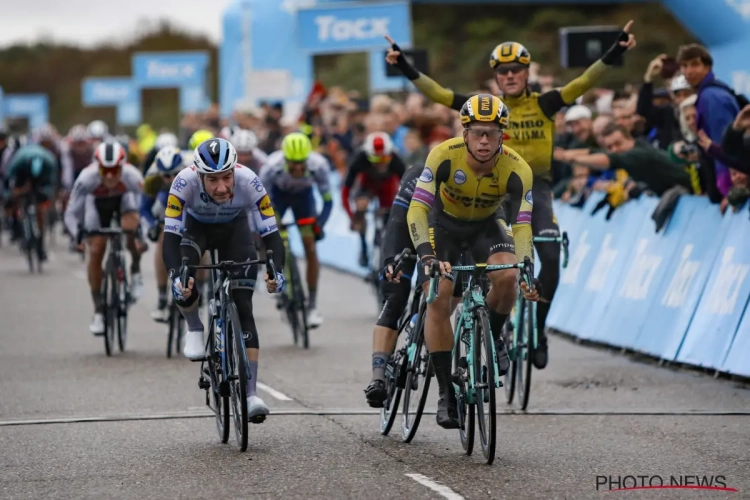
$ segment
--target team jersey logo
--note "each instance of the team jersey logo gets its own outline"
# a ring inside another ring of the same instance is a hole
[[[170,194],[167,200],[165,215],[167,218],[171,218],[181,220],[183,211],[184,200],[182,200],[175,195]]]
[[[177,177],[173,182],[173,183],[172,187],[175,191],[180,192],[187,186],[187,181],[183,178]]]
[[[433,178],[433,175],[429,167],[425,167],[420,177],[419,176],[419,181],[426,182],[432,182]]]
[[[527,191],[527,192],[525,196],[525,200],[529,205],[533,206],[533,199],[532,192],[531,190]]]
[[[460,185],[466,182],[467,178],[465,173],[461,170],[457,170],[454,175],[454,182],[459,185]]]
[[[260,213],[262,219],[265,220],[274,217],[274,213],[269,196],[267,194],[256,204]]]

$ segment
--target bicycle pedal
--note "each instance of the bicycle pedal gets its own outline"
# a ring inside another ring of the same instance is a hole
[[[203,362],[207,361],[207,357],[203,357],[203,358],[196,359],[192,359],[188,358],[192,362]]]
[[[199,388],[204,390],[210,388],[210,382],[204,378],[202,376],[199,380],[198,384]]]
[[[255,424],[259,424],[263,423],[266,419],[266,415],[257,415],[249,418],[249,422]]]

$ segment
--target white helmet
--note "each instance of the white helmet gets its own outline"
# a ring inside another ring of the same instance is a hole
[[[78,124],[80,125],[74,125],[69,131],[67,137],[70,141],[75,142],[79,142],[88,140],[89,136],[86,125]]]
[[[237,164],[237,153],[234,147],[227,140],[219,138],[213,138],[200,143],[195,150],[193,156],[193,162],[199,174],[214,174],[224,172],[233,169]]]
[[[157,150],[160,151],[164,148],[169,147],[176,147],[178,144],[178,139],[175,134],[171,133],[161,133],[156,139],[154,145]]]
[[[184,166],[184,161],[181,150],[179,148],[172,146],[168,146],[159,150],[155,158],[154,162],[159,173],[160,174],[169,174],[181,170]]]
[[[687,81],[684,75],[680,74],[672,78],[671,85],[671,91],[674,93],[681,90],[688,90],[692,88]]]
[[[234,125],[230,126],[226,126],[222,128],[220,132],[219,137],[229,140],[233,136],[242,129],[238,126]]]
[[[119,142],[113,141],[105,141],[98,145],[95,151],[94,157],[99,166],[105,168],[111,168],[122,167],[125,163],[127,154],[124,147]]]
[[[373,132],[366,137],[363,146],[363,148],[366,154],[371,157],[385,157],[391,155],[393,151],[393,143],[389,135],[383,132]]]
[[[104,139],[109,133],[108,127],[106,123],[100,120],[95,120],[88,124],[87,130],[89,137],[95,139]]]
[[[256,134],[249,130],[237,130],[231,137],[229,140],[238,152],[252,152],[257,147],[258,141]]]

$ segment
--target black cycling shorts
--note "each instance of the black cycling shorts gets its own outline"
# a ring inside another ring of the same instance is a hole
[[[498,253],[515,253],[515,249],[513,237],[500,224],[495,216],[479,221],[460,221],[441,213],[433,217],[430,222],[429,235],[431,245],[438,260],[448,262],[452,265],[457,265],[462,252],[466,251],[475,263],[486,263],[489,256]]]
[[[560,236],[559,226],[553,208],[553,196],[551,186],[549,181],[535,176],[532,190],[533,200],[534,202],[532,214],[532,231],[534,236],[555,237]]]

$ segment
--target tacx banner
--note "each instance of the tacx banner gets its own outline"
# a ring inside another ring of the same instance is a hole
[[[379,2],[350,4],[334,3],[323,4],[310,8],[300,9],[297,14],[297,30],[300,50],[315,54],[366,51],[373,49],[384,49],[384,35],[388,35],[400,44],[411,44],[411,20],[409,2]]]
[[[677,357],[677,361],[699,366],[718,367],[722,365],[734,337],[750,296],[750,253],[747,248],[750,237],[750,222],[746,209],[736,213],[731,213],[724,217],[730,221],[725,236],[714,262],[707,282],[694,316]]]
[[[137,95],[139,91],[134,85],[130,77],[108,77],[103,78],[88,78],[83,80],[82,85],[82,101],[85,106],[111,106],[126,102],[133,102],[137,100]]]
[[[30,129],[35,129],[48,122],[49,108],[48,96],[45,94],[6,94],[3,100],[4,112],[6,117],[19,118],[28,118]]]
[[[722,217],[717,207],[705,198],[682,196],[666,228],[649,242],[649,255],[664,257],[659,266],[661,275],[655,282],[655,294],[646,296],[645,315],[641,317],[641,310],[633,313],[642,319],[636,337],[628,348],[673,361],[684,337],[692,317],[726,228],[722,224]],[[705,237],[708,232],[705,228],[710,228],[711,238]]]
[[[748,377],[750,377],[750,305],[746,308],[729,351],[721,367],[721,371],[727,372]]]
[[[139,97],[138,100],[121,103],[117,106],[116,115],[117,124],[125,126],[134,126],[138,125],[142,122],[141,111],[141,103]]]
[[[195,52],[167,52],[137,53],[133,55],[132,62],[133,79],[137,86],[144,88],[169,88],[189,86],[205,86],[206,70],[209,60],[208,53],[197,51]]]

